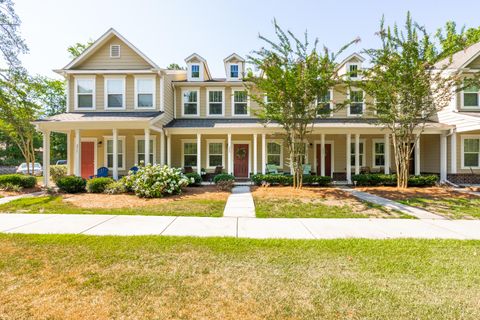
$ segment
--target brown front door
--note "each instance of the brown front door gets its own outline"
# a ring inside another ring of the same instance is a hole
[[[325,176],[331,176],[331,144],[325,144]],[[317,160],[317,167],[316,171],[317,175],[321,175],[321,161],[322,157],[321,152],[321,145],[317,144],[316,156]]]
[[[248,145],[249,144],[234,144],[234,176],[237,177],[241,177],[245,178],[248,177],[248,161],[249,157],[248,150],[249,152]]]
[[[95,158],[95,148],[94,150],[95,145],[94,142],[81,142],[81,176],[86,179],[87,179],[95,174],[94,169],[95,171],[94,165],[95,161],[94,156]]]

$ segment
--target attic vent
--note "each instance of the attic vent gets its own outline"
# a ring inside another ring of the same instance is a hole
[[[119,58],[120,56],[120,45],[111,45],[110,48],[110,57],[113,58]]]

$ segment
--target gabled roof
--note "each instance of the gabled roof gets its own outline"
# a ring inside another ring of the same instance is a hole
[[[238,60],[242,62],[245,62],[245,59],[239,55],[235,53],[233,53],[224,59],[224,63],[232,59],[232,58],[236,58]]]
[[[454,54],[452,57],[448,57],[436,63],[435,66],[437,68],[443,68],[447,67],[449,69],[460,69],[464,68],[474,60],[480,56],[480,41]]]
[[[104,44],[114,36],[118,37],[122,41],[136,53],[155,69],[160,69],[155,63],[142,52],[137,48],[118,32],[114,28],[110,28],[99,38],[89,47],[81,54],[64,67],[63,69],[70,69],[77,65],[85,60],[100,48]]]
[[[198,60],[204,64],[205,68],[205,69],[207,73],[208,78],[210,79],[212,78],[211,75],[206,59],[203,58],[203,57],[196,53],[193,53],[183,60],[187,63],[193,59],[193,58],[197,58]]]
[[[339,63],[338,68],[338,69],[340,68],[354,58],[356,58],[361,61],[359,62],[364,62],[365,60],[365,58],[359,54],[355,52],[347,57],[341,62]]]

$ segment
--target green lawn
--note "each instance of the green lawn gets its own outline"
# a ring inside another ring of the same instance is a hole
[[[61,196],[42,196],[40,197],[35,197],[18,199],[6,204],[0,205],[0,212],[42,213],[67,214],[101,214],[124,215],[164,215],[187,216],[201,216],[218,217],[223,215],[223,211],[225,204],[225,200],[181,199],[160,204],[148,206],[140,206],[132,208],[113,208],[109,209],[95,208],[82,208],[63,201]]]
[[[480,198],[476,199],[461,198],[456,198],[430,199],[424,198],[411,198],[407,200],[396,200],[400,203],[425,209],[432,212],[441,214],[453,219],[474,218],[480,219]]]
[[[7,319],[80,319],[84,318],[167,319],[480,319],[480,241],[417,240],[328,240],[318,241],[229,239],[225,238],[113,237],[96,237],[77,235],[0,235],[0,314]]]

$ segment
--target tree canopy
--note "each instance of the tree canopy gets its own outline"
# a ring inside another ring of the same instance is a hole
[[[95,42],[91,39],[86,42],[87,43],[82,43],[78,42],[68,47],[67,50],[70,54],[70,58],[72,58],[73,59],[78,57],[79,56]]]
[[[467,29],[464,25],[458,32],[456,23],[453,21],[448,21],[443,28],[437,30],[436,36],[439,41],[441,52],[439,55],[440,58],[444,58],[455,53],[464,49],[469,46],[478,42],[480,42],[480,27],[474,28],[469,28]]]

